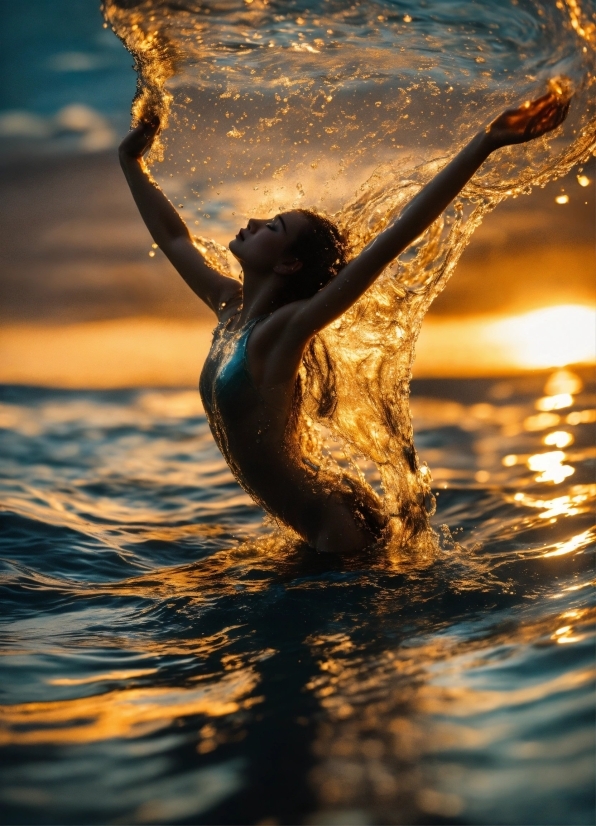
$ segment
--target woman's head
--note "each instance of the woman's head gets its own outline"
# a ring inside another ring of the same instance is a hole
[[[336,224],[326,217],[312,210],[306,209],[298,209],[293,211],[305,219],[296,239],[290,246],[287,252],[302,263],[302,267],[293,277],[292,286],[296,299],[310,297],[329,282],[347,263],[347,244]]]
[[[290,301],[312,296],[332,278],[346,264],[346,244],[336,225],[326,217],[312,210],[296,209],[278,215],[271,219],[250,219],[246,229],[241,229],[236,237],[230,244],[230,250],[242,264],[246,275],[254,273],[266,276],[273,273],[283,279],[284,293]]]

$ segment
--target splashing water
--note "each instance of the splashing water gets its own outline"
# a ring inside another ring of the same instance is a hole
[[[325,425],[341,441],[348,464],[377,467],[388,511],[424,528],[434,508],[430,471],[419,463],[414,447],[409,405],[409,387],[415,344],[426,310],[445,286],[473,232],[485,215],[504,198],[525,193],[585,161],[596,147],[595,70],[596,24],[578,1],[505,0],[498,4],[434,2],[412,4],[396,0],[367,1],[263,0],[105,0],[104,16],[134,56],[139,81],[133,120],[157,109],[163,124],[161,141],[150,157],[158,181],[183,214],[203,250],[229,272],[234,270],[225,248],[202,238],[204,234],[224,243],[249,214],[267,214],[307,204],[331,214],[348,234],[355,253],[397,216],[406,203],[480,127],[505,108],[542,93],[547,82],[563,96],[575,92],[570,114],[563,127],[531,144],[501,150],[487,162],[459,198],[381,277],[356,305],[322,334],[337,371],[337,408]],[[333,449],[322,458],[322,438],[307,438],[314,461],[335,462]],[[313,434],[308,399],[303,412],[307,434]]]

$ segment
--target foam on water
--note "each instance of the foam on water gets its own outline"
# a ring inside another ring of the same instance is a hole
[[[393,264],[351,310],[322,333],[337,374],[337,407],[324,425],[343,446],[345,458],[354,468],[372,462],[378,468],[388,513],[398,514],[396,537],[405,523],[423,529],[434,507],[429,469],[419,463],[414,447],[408,400],[415,344],[425,312],[446,284],[475,227],[498,202],[565,173],[589,157],[596,146],[594,79],[595,22],[580,4],[514,0],[497,4],[430,2],[413,6],[396,0],[370,2],[235,0],[221,2],[146,0],[134,3],[106,0],[104,15],[135,57],[139,80],[132,121],[155,109],[164,123],[163,140],[153,153],[155,175],[194,230],[224,242],[250,214],[267,215],[302,204],[328,210],[349,235],[354,253],[386,226],[469,137],[503,109],[543,92],[548,82],[564,96],[575,90],[571,113],[563,127],[528,146],[508,148],[493,155],[451,208]],[[304,440],[314,463],[334,462],[307,398],[303,407],[304,429],[317,437]],[[200,237],[197,242],[227,270],[232,266],[224,249]]]

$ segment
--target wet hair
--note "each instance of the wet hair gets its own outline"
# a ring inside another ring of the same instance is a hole
[[[347,242],[336,224],[328,218],[310,209],[299,209],[294,210],[304,217],[307,223],[287,252],[301,261],[303,266],[291,283],[294,300],[309,298],[328,283],[347,263]]]
[[[294,300],[311,297],[328,283],[347,264],[348,246],[347,241],[335,223],[326,217],[312,210],[306,209],[295,210],[307,220],[307,224],[288,252],[300,260],[303,266],[292,282],[292,289]],[[304,374],[304,387],[300,382],[297,389],[300,402],[307,396],[314,404],[314,417],[327,419],[332,416],[337,404],[335,371],[332,359],[324,340],[317,334],[311,340],[306,348],[303,356]]]

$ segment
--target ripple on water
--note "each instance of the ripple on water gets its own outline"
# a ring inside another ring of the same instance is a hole
[[[573,473],[558,483],[539,481],[527,458],[552,449],[544,437],[561,429],[560,421],[539,431],[531,421],[545,379],[517,379],[506,402],[488,404],[487,382],[417,382],[412,403],[421,457],[430,457],[439,504],[436,525],[446,524],[435,558],[403,555],[351,560],[321,557],[274,533],[232,479],[209,439],[203,415],[182,406],[175,392],[79,393],[7,388],[1,398],[2,502],[2,691],[3,809],[8,822],[255,822],[268,817],[291,822],[590,823],[593,812],[593,610],[591,603],[594,486],[583,475],[593,458],[588,423],[576,414],[590,407],[589,386],[575,394],[565,414],[574,445],[563,449]],[[77,451],[55,454],[65,421],[72,424]]]

